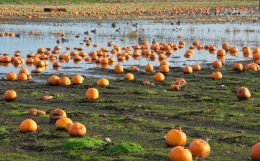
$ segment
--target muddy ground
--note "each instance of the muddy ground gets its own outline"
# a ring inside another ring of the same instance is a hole
[[[143,84],[144,79],[153,82],[153,75],[157,72],[158,68],[152,73],[142,71],[134,71],[135,81],[124,81],[124,74],[114,74],[113,70],[97,68],[89,70],[98,75],[106,75],[113,78],[108,79],[111,84],[107,87],[99,87],[95,84],[98,78],[92,77],[86,77],[82,85],[52,86],[47,81],[50,75],[32,75],[33,79],[29,81],[6,81],[4,77],[0,82],[0,90],[2,94],[8,89],[14,89],[17,93],[17,99],[12,102],[6,102],[2,97],[0,101],[1,115],[0,122],[1,160],[51,160],[157,160],[167,160],[171,148],[165,144],[164,137],[169,130],[181,126],[189,139],[184,147],[188,147],[190,142],[197,138],[209,139],[209,143],[211,147],[211,154],[207,160],[250,160],[250,148],[259,141],[260,120],[258,116],[260,112],[260,105],[258,99],[260,95],[259,80],[259,72],[249,71],[235,71],[232,65],[225,64],[222,69],[217,69],[224,75],[222,80],[211,80],[211,73],[217,70],[212,68],[204,68],[200,71],[195,71],[191,74],[184,74],[180,68],[171,68],[169,73],[165,74],[165,82],[155,82],[155,86]],[[110,138],[112,142],[100,148],[95,149],[69,150],[62,150],[61,147],[64,141],[70,138],[67,132],[56,130],[54,124],[50,122],[49,116],[50,110],[61,107],[73,121],[83,123],[87,128],[86,138],[91,138],[102,140],[106,137]],[[118,154],[105,152],[110,146],[128,142],[139,144],[143,149],[138,152]],[[37,132],[29,133],[19,133],[19,127],[21,121],[31,117],[39,126]],[[252,96],[249,100],[239,101],[235,95],[236,89],[241,86],[246,86],[251,92]],[[95,101],[90,101],[85,98],[86,89],[93,86],[99,90],[101,96]],[[176,79],[181,77],[187,81],[187,85],[180,91],[170,91],[169,87]],[[36,116],[27,115],[31,107],[46,111],[46,115]],[[51,95],[55,98],[49,100],[41,100],[43,95]],[[130,72],[125,68],[125,73]]]

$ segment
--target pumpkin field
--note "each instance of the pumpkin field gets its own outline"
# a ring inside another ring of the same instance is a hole
[[[162,2],[106,1],[93,2],[73,1],[46,2],[36,1],[7,3],[3,0],[0,3],[0,94],[0,161],[26,160],[41,161],[45,160],[114,161],[146,160],[195,161],[203,160],[210,161],[260,161],[260,155],[260,82],[260,28],[260,16],[257,0],[235,2],[226,0],[220,1],[184,1],[190,4],[185,6],[180,2]]]

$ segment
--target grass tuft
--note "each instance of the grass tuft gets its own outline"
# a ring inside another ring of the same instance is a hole
[[[89,149],[95,149],[103,147],[106,143],[104,141],[91,138],[73,138],[66,140],[62,145],[61,149],[64,150],[72,150]]]
[[[106,152],[111,153],[117,154],[130,153],[138,152],[143,151],[143,148],[138,144],[129,142],[125,142],[125,143],[118,144],[114,146],[113,146],[106,151]]]

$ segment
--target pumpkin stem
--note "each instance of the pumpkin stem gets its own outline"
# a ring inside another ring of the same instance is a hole
[[[181,126],[178,127],[179,131],[182,131]]]

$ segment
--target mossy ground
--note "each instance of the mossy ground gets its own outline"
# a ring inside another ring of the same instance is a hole
[[[193,139],[199,138],[208,139],[212,150],[207,161],[226,160],[250,160],[250,148],[259,141],[260,120],[259,115],[260,111],[259,96],[260,91],[259,72],[245,71],[238,72],[233,70],[232,66],[224,65],[223,69],[218,70],[222,72],[223,80],[211,80],[211,73],[216,69],[203,69],[188,75],[181,72],[181,68],[171,68],[169,73],[165,75],[165,81],[156,83],[152,86],[142,85],[143,80],[153,81],[154,73],[148,73],[141,71],[134,72],[135,81],[123,81],[124,74],[117,75],[109,70],[96,68],[91,70],[99,75],[103,74],[114,78],[109,79],[110,83],[109,87],[98,87],[94,84],[99,78],[86,77],[82,85],[58,86],[52,86],[47,83],[49,75],[42,75],[43,83],[31,81],[22,82],[18,81],[11,82],[4,80],[0,80],[0,91],[3,95],[6,89],[16,89],[18,96],[14,102],[7,102],[1,98],[0,103],[1,114],[0,123],[0,131],[1,145],[0,150],[1,160],[78,160],[167,160],[171,148],[166,145],[163,138],[170,129],[181,126],[188,138],[186,148]],[[54,129],[54,124],[50,122],[48,113],[55,108],[63,108],[67,113],[68,117],[74,121],[83,123],[87,128],[87,138],[102,140],[106,137],[110,138],[112,142],[101,147],[92,149],[85,148],[78,150],[62,150],[62,144],[70,138],[67,132]],[[107,153],[108,149],[116,145],[124,143],[133,143],[141,146],[142,150],[132,153]],[[19,124],[26,118],[31,118],[36,121],[39,127],[36,133],[19,133]],[[235,91],[239,86],[245,86],[251,91],[252,97],[248,100],[240,101],[236,98]],[[180,91],[169,91],[169,87],[179,76],[187,80],[187,85]],[[85,92],[90,86],[99,89],[100,97],[95,101],[85,100]],[[27,114],[31,107],[46,111],[47,115],[37,116],[31,116]],[[41,97],[47,94],[53,95],[54,99],[42,101]]]

